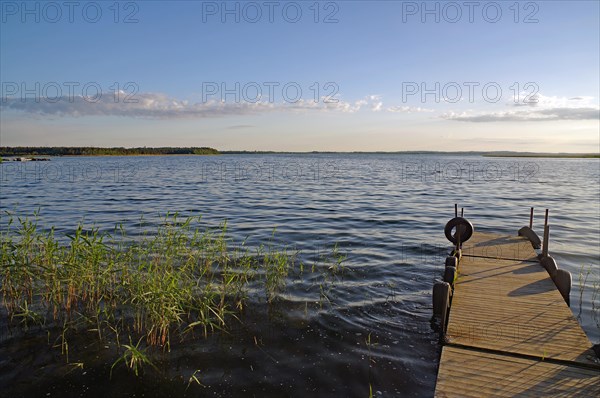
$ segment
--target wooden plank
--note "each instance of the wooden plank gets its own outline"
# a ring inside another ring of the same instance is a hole
[[[448,342],[460,345],[534,356],[541,358],[551,358],[588,364],[595,364],[590,358],[594,357],[591,343],[572,314],[544,268],[539,264],[521,261],[497,260],[491,262],[483,258],[463,258],[459,266],[459,276],[456,282],[454,295],[450,312],[447,333]]]
[[[483,257],[491,259],[502,259],[528,261],[538,262],[537,255],[529,241],[523,237],[515,236],[501,236],[496,234],[475,232],[471,238],[463,244],[462,250],[463,256],[472,257]]]
[[[454,347],[445,346],[442,353],[440,369],[438,375],[435,397],[506,397],[510,396],[531,397],[557,396],[564,397],[600,397],[600,372],[596,370],[515,357],[508,355],[489,353]]]
[[[521,237],[505,237],[484,233],[476,233],[463,247],[463,256],[460,262],[450,311],[446,338],[448,344],[442,349],[436,392],[437,397],[520,396],[600,396],[600,368],[590,342],[544,268],[538,263],[536,254],[528,240]]]

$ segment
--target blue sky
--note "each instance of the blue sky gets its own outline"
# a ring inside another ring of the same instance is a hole
[[[275,150],[492,150],[598,152],[600,143],[599,110],[600,9],[597,1],[404,2],[400,1],[192,2],[139,1],[135,2],[80,2],[71,10],[61,2],[2,2],[0,19],[0,79],[2,83],[0,145],[191,146],[211,146],[220,149]]]

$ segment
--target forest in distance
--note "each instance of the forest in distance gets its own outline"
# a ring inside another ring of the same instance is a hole
[[[109,155],[118,156],[141,155],[216,155],[220,152],[214,148],[206,147],[138,147],[134,148],[116,147],[29,147],[21,146],[19,147],[0,147],[0,156],[8,157],[9,156],[100,156]]]

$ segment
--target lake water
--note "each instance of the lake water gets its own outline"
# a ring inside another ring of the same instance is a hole
[[[453,215],[456,202],[477,230],[513,234],[529,222],[529,207],[536,207],[535,231],[542,232],[544,209],[550,208],[551,237],[549,249],[559,266],[573,273],[571,308],[594,344],[600,342],[599,299],[591,286],[600,282],[600,163],[598,159],[528,159],[458,156],[363,154],[254,155],[56,158],[49,162],[5,163],[1,165],[1,210],[29,216],[40,207],[40,227],[54,226],[59,234],[71,232],[80,222],[109,231],[120,222],[131,237],[152,229],[168,211],[200,216],[209,227],[227,220],[232,240],[257,245],[273,238],[278,242],[299,249],[307,261],[336,244],[347,254],[345,275],[332,286],[324,306],[310,281],[289,280],[289,288],[272,307],[258,303],[244,315],[243,326],[180,346],[176,346],[160,361],[168,370],[164,376],[135,378],[124,371],[116,371],[110,384],[106,365],[92,360],[85,370],[66,374],[59,348],[39,349],[48,342],[33,333],[17,337],[4,333],[0,347],[0,359],[0,391],[10,385],[14,394],[64,396],[155,396],[184,395],[187,378],[196,368],[206,388],[188,390],[187,395],[276,397],[285,396],[368,396],[371,385],[375,396],[431,396],[434,390],[440,347],[430,323],[432,284],[440,277],[449,245],[443,234],[443,226]],[[590,271],[583,292],[578,281],[581,270]],[[92,352],[104,349],[88,342],[85,347]],[[9,366],[10,358],[18,358],[20,367]]]

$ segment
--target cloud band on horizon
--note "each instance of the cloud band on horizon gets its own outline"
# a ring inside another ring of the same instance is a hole
[[[286,102],[276,103],[263,101],[253,102],[230,102],[211,100],[201,103],[191,103],[186,100],[181,100],[159,93],[140,93],[128,101],[122,100],[115,101],[113,95],[102,95],[92,100],[82,96],[62,97],[49,99],[43,98],[1,98],[0,109],[13,110],[35,115],[67,117],[108,116],[153,119],[195,119],[247,115],[254,115],[277,112],[328,112],[355,113],[364,109],[376,112],[414,114],[412,113],[433,113],[433,109],[409,106],[384,106],[380,96],[370,95],[353,102],[340,100],[328,101],[324,97],[319,101],[301,99],[295,102]],[[497,122],[553,121],[568,120],[600,120],[600,108],[588,97],[559,98],[540,96],[530,104],[519,104],[506,111],[480,112],[469,111],[457,112],[451,111],[440,114],[438,117],[446,120],[478,123]]]

